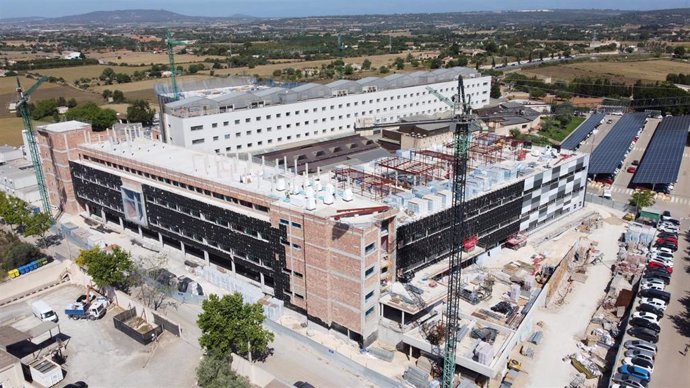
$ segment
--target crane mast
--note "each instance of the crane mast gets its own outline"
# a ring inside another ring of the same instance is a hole
[[[18,101],[16,107],[20,114],[23,120],[23,124],[26,131],[27,142],[32,161],[33,166],[37,180],[43,211],[52,216],[48,194],[45,179],[43,172],[41,159],[39,149],[34,130],[28,104],[29,97],[41,84],[47,80],[47,77],[42,77],[26,91],[23,90],[18,77],[16,90],[18,95]]]
[[[179,91],[176,78],[176,70],[175,66],[174,51],[173,49],[175,45],[187,44],[186,42],[174,40],[172,34],[169,30],[166,34],[166,42],[167,52],[169,60],[169,64],[171,73],[171,79],[173,91],[174,99],[175,101],[179,100]]]

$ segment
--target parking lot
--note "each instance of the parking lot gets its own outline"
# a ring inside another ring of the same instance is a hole
[[[83,380],[93,387],[190,387],[195,385],[195,369],[202,354],[198,348],[166,332],[160,336],[158,342],[144,347],[115,328],[112,319],[114,314],[111,309],[102,319],[96,321],[68,319],[64,313],[65,305],[75,301],[77,297],[85,293],[85,289],[74,285],[64,285],[53,289],[37,297],[24,300],[0,309],[0,325],[10,325],[23,331],[37,325],[41,322],[32,315],[31,303],[36,300],[43,300],[54,309],[59,317],[59,330],[68,338],[65,353],[67,363],[62,366],[66,376],[56,387]],[[48,334],[33,340],[39,342],[48,338]]]

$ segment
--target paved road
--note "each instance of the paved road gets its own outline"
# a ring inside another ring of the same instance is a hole
[[[690,344],[690,274],[689,237],[690,220],[686,218],[682,224],[685,235],[679,242],[679,248],[674,260],[674,270],[671,282],[667,289],[672,294],[672,300],[665,313],[665,317],[661,321],[661,332],[660,339],[657,345],[659,350],[655,364],[655,368],[652,381],[650,385],[651,388],[665,388],[686,387],[690,386],[690,354],[684,357],[681,353],[686,344]]]

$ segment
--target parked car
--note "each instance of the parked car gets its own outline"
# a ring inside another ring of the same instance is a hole
[[[627,374],[640,379],[648,381],[650,380],[650,376],[649,372],[642,368],[630,365],[623,365],[618,368],[618,372],[623,374]]]
[[[307,382],[299,381],[298,381],[294,383],[293,386],[299,388],[315,388],[315,387]]]
[[[640,290],[642,290],[653,289],[662,291],[664,290],[664,286],[657,283],[644,283],[640,285]]]
[[[634,166],[639,166],[639,160],[633,160],[631,164]]]
[[[654,314],[647,312],[642,312],[638,311],[633,313],[632,318],[641,318],[650,320],[651,322],[658,323],[658,317]]]
[[[670,293],[665,291],[651,290],[647,290],[640,292],[640,295],[644,297],[649,297],[658,299],[663,301],[668,304],[669,303],[671,299],[671,295]]]
[[[654,344],[650,342],[642,340],[628,340],[623,344],[626,349],[641,349],[649,351],[654,353],[655,355],[657,352],[657,346]]]
[[[665,265],[666,264],[656,261],[651,261],[648,265],[647,267],[651,269],[662,269],[666,271],[671,275],[673,271],[673,267]]]
[[[84,294],[79,296],[76,300],[76,303],[82,303],[87,304],[92,302],[96,299],[96,295],[92,293],[88,295],[88,296]],[[87,300],[88,298],[88,302]]]
[[[678,237],[678,233],[670,232],[659,232],[657,235],[657,237],[673,237],[677,238]]]
[[[666,286],[670,283],[671,275],[665,269],[661,268],[654,268],[650,269],[647,269],[644,274],[644,278],[656,278],[661,280],[665,282]]]
[[[656,354],[652,352],[647,351],[640,349],[630,349],[625,352],[625,356],[628,357],[641,357],[653,362]]]
[[[638,311],[648,312],[656,315],[657,319],[661,319],[664,315],[664,311],[662,309],[652,306],[653,305],[642,303],[644,304],[641,304],[637,307]]]
[[[648,382],[649,381],[634,377],[629,374],[616,373],[612,378],[612,382],[619,384],[625,387],[640,388],[645,388],[648,386]]]
[[[667,248],[671,250],[674,254],[676,252],[678,248],[676,244],[668,243],[657,243],[655,246],[658,248]]]
[[[636,166],[631,166],[629,167],[628,167],[626,171],[629,173],[635,173],[637,168]]]
[[[651,322],[648,320],[641,318],[632,318],[629,322],[632,326],[645,328],[650,330],[653,331],[658,334],[661,330],[660,326],[656,323]]]
[[[627,357],[622,360],[624,364],[636,366],[646,370],[650,375],[653,373],[654,369],[654,364],[648,360],[644,359],[640,357]]]
[[[658,341],[658,333],[648,329],[641,327],[632,327],[626,332],[630,335],[636,338],[649,342],[656,344]]]
[[[641,304],[647,304],[665,311],[667,306],[666,303],[661,300],[653,298],[641,298],[640,301]]]
[[[664,287],[665,285],[664,281],[660,279],[654,278],[643,278],[640,283],[642,285],[648,284],[651,285],[658,285]]]
[[[678,242],[677,238],[673,237],[663,237],[659,238],[655,241],[659,244],[670,244],[677,245],[678,243]]]

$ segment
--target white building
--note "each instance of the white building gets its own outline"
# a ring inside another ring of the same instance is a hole
[[[408,74],[394,74],[384,78],[370,77],[355,81],[339,80],[325,85],[310,83],[290,89],[276,87],[217,94],[205,90],[204,95],[191,96],[164,105],[162,129],[164,141],[176,145],[217,153],[256,152],[266,149],[306,140],[310,141],[353,134],[357,123],[376,122],[395,122],[404,117],[422,114],[433,114],[451,110],[449,106],[430,92],[430,88],[450,99],[457,91],[457,79],[460,74],[464,77],[465,93],[474,109],[488,105],[492,77],[481,75],[473,69],[456,67],[449,69],[438,69],[430,72],[420,71]]]

